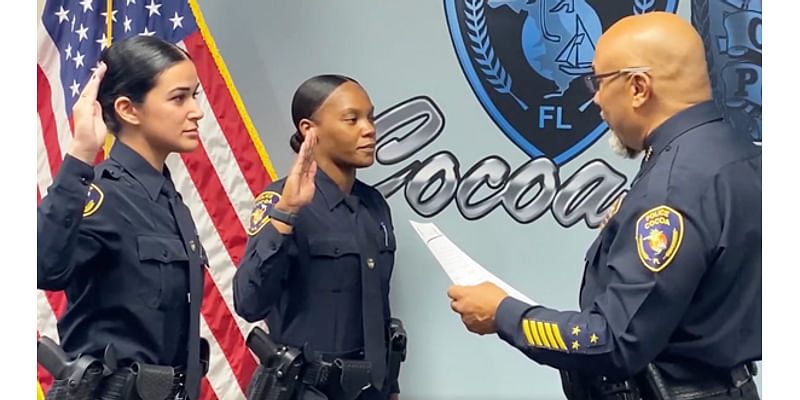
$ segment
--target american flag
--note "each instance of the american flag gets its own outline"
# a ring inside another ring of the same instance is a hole
[[[201,146],[193,153],[171,156],[167,161],[177,188],[192,211],[200,236],[209,256],[210,267],[206,272],[200,334],[211,343],[210,370],[202,386],[203,399],[243,399],[246,386],[257,362],[246,346],[245,337],[253,327],[233,312],[232,279],[246,242],[245,229],[255,196],[276,177],[265,151],[235,89],[205,23],[195,0],[47,0],[38,26],[37,95],[38,128],[37,137],[37,201],[45,195],[72,140],[72,107],[109,39],[107,22],[111,22],[111,42],[135,35],[153,35],[175,43],[187,51],[195,62],[201,84],[199,102],[206,116],[200,122]],[[63,292],[38,292],[38,334],[57,339],[56,321],[65,310],[66,300]],[[38,377],[45,391],[53,379],[39,366]]]

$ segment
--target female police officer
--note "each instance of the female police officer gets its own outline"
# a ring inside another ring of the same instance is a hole
[[[234,279],[234,302],[237,313],[250,322],[266,318],[272,338],[279,343],[299,347],[306,344],[322,358],[366,359],[372,363],[371,389],[362,393],[360,399],[387,399],[391,392],[396,399],[397,387],[386,375],[387,338],[390,316],[388,299],[390,279],[394,263],[395,239],[388,204],[378,191],[356,179],[356,169],[370,166],[374,161],[376,136],[373,121],[373,106],[365,90],[351,78],[335,75],[320,75],[306,81],[296,90],[292,104],[292,117],[297,130],[291,140],[291,146],[298,155],[287,177],[271,184],[257,197],[249,228],[249,237],[246,250]]]
[[[114,44],[103,52],[100,63],[73,108],[75,132],[74,140],[52,185],[38,207],[38,256],[37,285],[40,289],[65,291],[68,305],[58,325],[62,348],[72,357],[82,354],[103,358],[110,344],[115,351],[119,369],[95,389],[101,398],[125,398],[121,391],[127,381],[144,390],[161,390],[156,397],[169,398],[184,395],[193,400],[198,398],[202,366],[198,319],[206,258],[189,212],[175,189],[164,160],[172,152],[190,152],[198,146],[198,121],[204,116],[196,100],[199,83],[195,68],[187,53],[176,46],[152,37],[138,36]],[[104,141],[107,126],[117,139],[108,158],[93,170],[90,164]],[[167,388],[145,381],[169,373]],[[65,383],[57,379],[47,396],[57,398]]]

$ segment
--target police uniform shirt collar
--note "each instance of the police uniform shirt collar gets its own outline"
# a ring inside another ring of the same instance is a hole
[[[700,125],[722,118],[720,113],[713,101],[706,101],[692,106],[677,113],[668,119],[660,125],[647,136],[644,142],[644,147],[646,154],[649,153],[653,156],[657,155],[663,150],[675,139],[684,133]]]
[[[322,169],[318,168],[315,178],[315,182],[318,190],[322,195],[325,200],[329,210],[332,210],[342,202],[346,202],[347,196],[339,187]],[[357,196],[361,203],[364,203],[363,185],[366,185],[356,179],[353,186],[352,195]],[[355,211],[352,205],[347,204],[351,210]]]
[[[117,140],[111,150],[110,154],[110,158],[117,162],[122,167],[142,185],[152,200],[156,200],[166,179],[170,176],[165,164],[164,168],[164,172],[160,173],[140,155],[132,149],[123,143]]]

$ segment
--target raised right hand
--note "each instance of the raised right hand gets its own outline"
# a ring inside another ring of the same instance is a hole
[[[315,190],[314,180],[317,168],[317,164],[313,157],[313,152],[317,139],[312,128],[306,135],[295,160],[286,179],[280,200],[275,206],[280,210],[293,213],[297,213],[301,208],[311,202],[313,198]]]
[[[79,160],[91,165],[100,149],[105,142],[107,129],[102,117],[102,110],[97,98],[100,84],[107,69],[106,64],[101,62],[90,77],[78,99],[73,105],[74,137],[68,153]]]

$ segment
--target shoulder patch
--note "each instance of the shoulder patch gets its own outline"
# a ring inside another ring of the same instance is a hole
[[[251,213],[249,221],[249,225],[247,229],[248,235],[252,236],[257,234],[270,220],[268,212],[270,210],[277,204],[281,197],[279,193],[272,191],[264,191],[255,199],[255,205]]]
[[[95,184],[90,184],[86,202],[84,207],[83,214],[83,218],[90,216],[96,212],[101,206],[103,202],[104,198],[104,194],[100,188]]]
[[[644,266],[653,272],[659,272],[667,267],[674,258],[680,247],[684,229],[684,223],[683,216],[677,211],[667,206],[663,205],[651,209],[643,213],[637,220],[635,236],[638,254]]]

